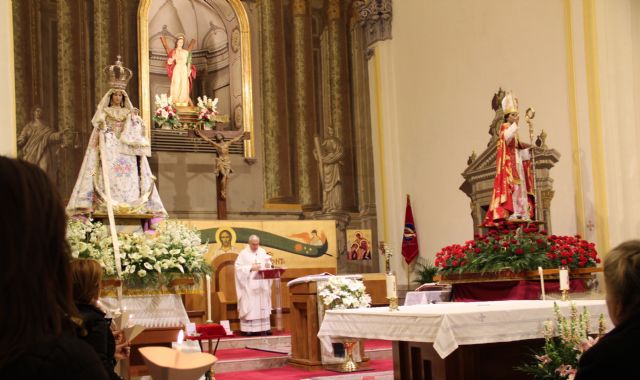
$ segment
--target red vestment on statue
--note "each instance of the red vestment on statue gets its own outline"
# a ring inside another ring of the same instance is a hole
[[[501,125],[496,154],[496,176],[494,182],[492,198],[484,221],[482,226],[489,227],[494,226],[505,220],[514,213],[514,203],[513,197],[514,189],[514,185],[522,184],[522,180],[518,174],[516,156],[517,152],[521,147],[516,135],[508,142],[506,142],[505,132],[510,126],[509,122]],[[533,190],[533,174],[530,168],[530,160],[522,161],[524,176],[524,182],[527,192],[527,200],[529,204],[529,216],[533,221],[535,209],[534,204],[535,200]]]

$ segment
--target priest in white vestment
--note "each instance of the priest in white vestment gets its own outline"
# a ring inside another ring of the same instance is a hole
[[[240,253],[235,263],[235,269],[236,275],[235,279],[238,302],[237,301],[240,324],[240,331],[246,335],[259,335],[262,333],[270,334],[271,294],[272,280],[258,278],[258,270],[271,267],[271,258],[259,244],[259,236],[253,235],[249,237],[249,244]]]

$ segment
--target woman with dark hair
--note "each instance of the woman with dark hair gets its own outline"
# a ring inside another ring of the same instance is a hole
[[[118,380],[122,378],[114,370],[117,358],[127,358],[129,353],[129,347],[122,334],[118,334],[120,338],[117,343],[111,328],[111,319],[107,319],[104,312],[96,306],[101,292],[102,269],[99,263],[94,260],[79,259],[71,261],[71,268],[73,287],[73,298],[80,313],[84,324],[84,330],[80,335],[82,340],[86,342],[95,350],[107,373],[111,379]]]
[[[73,303],[69,262],[70,254],[65,234],[66,218],[59,196],[45,173],[33,164],[0,156],[0,198],[2,205],[0,216],[0,323],[2,330],[0,337],[0,379],[62,378],[67,379],[106,379],[106,375],[95,353],[83,342],[77,338],[79,320],[77,311]]]
[[[604,261],[604,276],[606,288],[606,299],[609,316],[615,327],[582,355],[579,362],[575,380],[598,379],[640,379],[640,368],[637,364],[640,353],[639,343],[640,339],[640,240],[632,240],[621,244],[608,253]]]

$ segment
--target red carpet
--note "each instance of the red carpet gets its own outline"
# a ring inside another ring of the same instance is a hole
[[[270,379],[285,380],[296,380],[316,376],[335,376],[340,374],[338,373],[324,370],[312,371],[307,371],[292,367],[286,366],[281,368],[252,371],[245,371],[225,373],[216,374],[215,377],[218,380],[266,380]],[[393,362],[390,358],[389,360],[374,360],[369,362],[370,366],[376,371],[389,371],[393,370]],[[371,371],[362,372],[363,375]]]
[[[369,339],[365,341],[364,346],[366,351],[367,350],[389,349],[393,348],[392,347],[392,342],[387,340]]]

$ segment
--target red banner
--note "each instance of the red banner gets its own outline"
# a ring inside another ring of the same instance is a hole
[[[402,246],[402,254],[408,265],[419,256],[419,251],[418,240],[409,196],[407,195],[406,211],[405,216],[405,223],[403,235]]]

